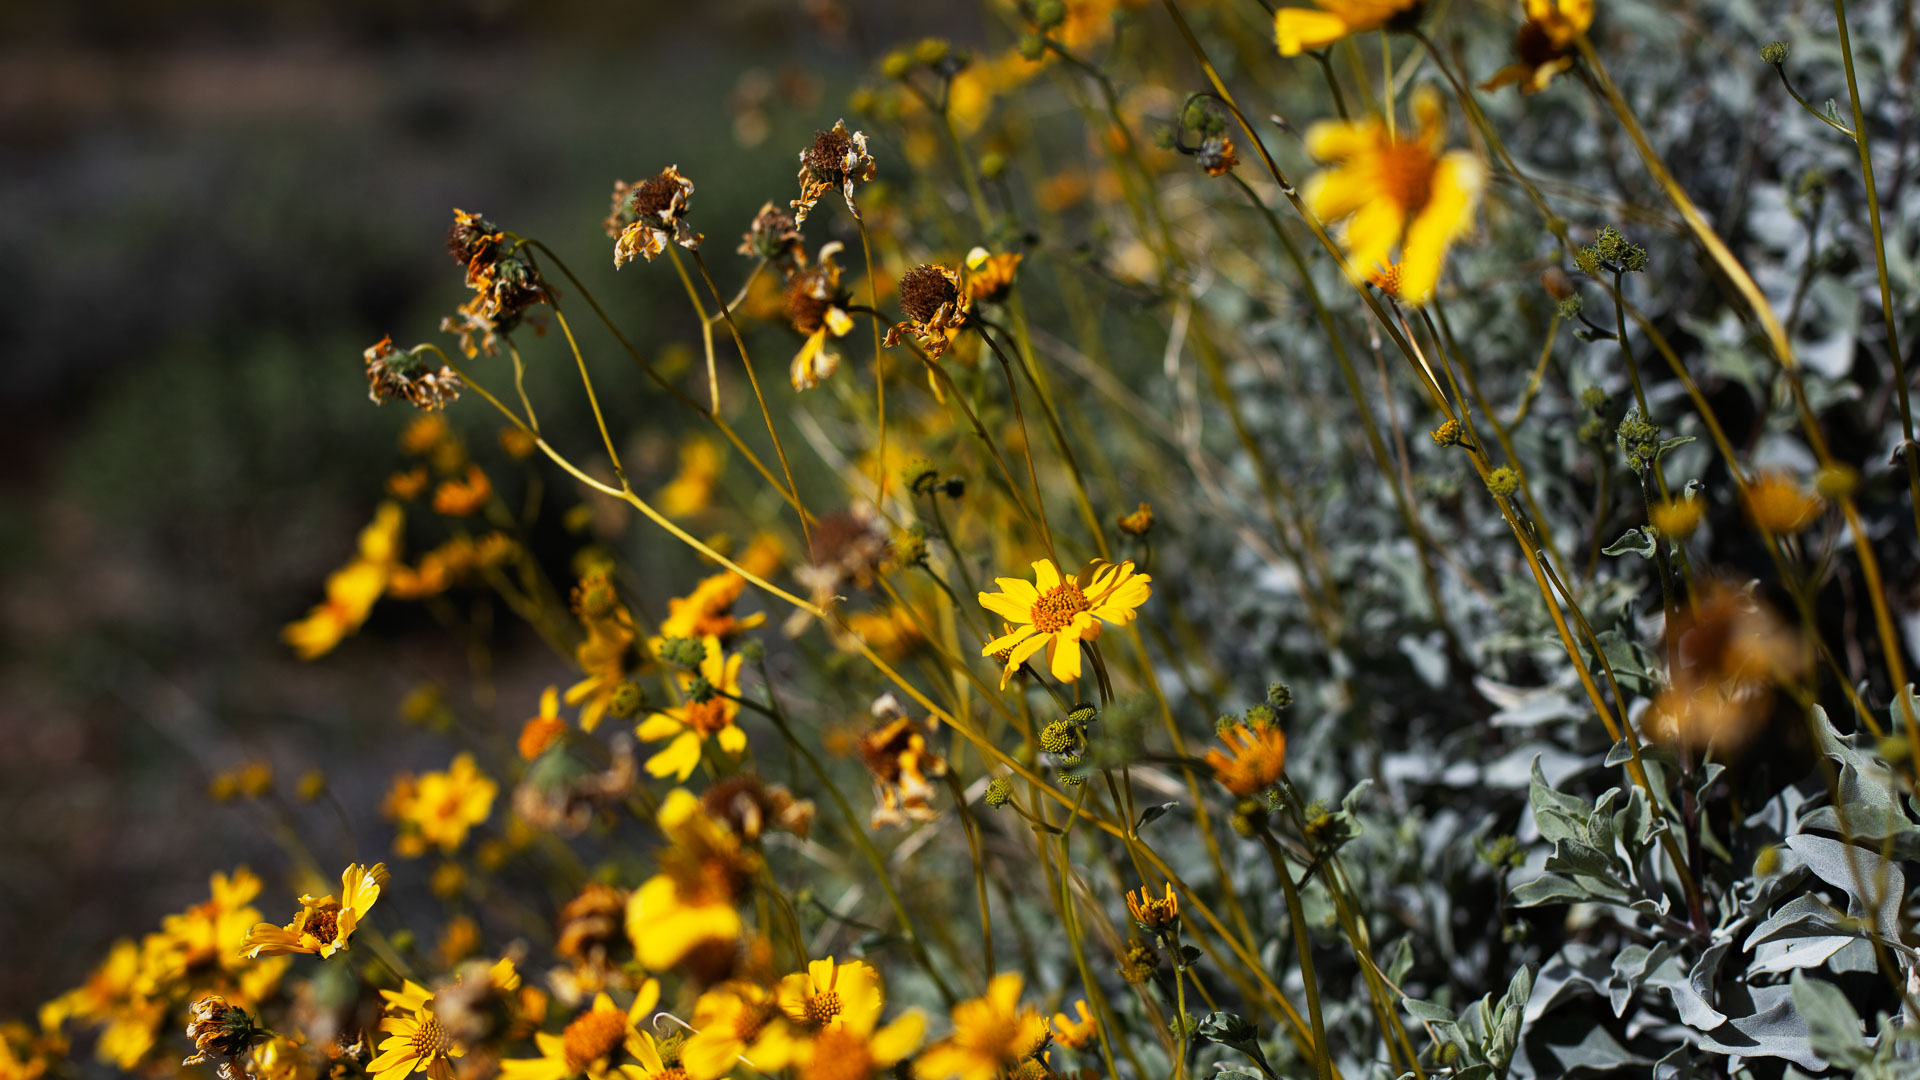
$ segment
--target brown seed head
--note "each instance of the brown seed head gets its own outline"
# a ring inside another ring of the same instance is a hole
[[[958,300],[957,288],[946,272],[939,267],[929,264],[921,264],[903,276],[899,284],[900,305],[904,313],[917,322],[929,322],[943,306]]]

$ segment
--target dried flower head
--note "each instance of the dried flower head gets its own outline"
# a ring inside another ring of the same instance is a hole
[[[1224,176],[1239,164],[1234,144],[1228,136],[1221,134],[1209,136],[1203,140],[1196,154],[1196,161],[1209,176],[1216,177]]]
[[[850,213],[858,219],[859,213],[854,197],[855,185],[873,180],[876,170],[874,161],[868,152],[866,138],[862,132],[849,132],[843,120],[838,120],[832,130],[817,132],[813,142],[799,154],[800,166],[798,177],[801,190],[800,197],[792,202],[796,224],[803,224],[821,196],[836,186],[840,187]]]
[[[519,327],[527,309],[537,304],[551,304],[558,296],[518,244],[508,244],[506,234],[481,216],[456,209],[454,222],[447,236],[448,253],[466,268],[466,283],[476,294],[442,321],[441,330],[458,335],[464,355],[471,357],[482,351],[494,353],[498,337]]]
[[[704,807],[709,814],[724,822],[737,834],[751,840],[758,839],[764,831],[779,830],[804,838],[809,834],[815,811],[812,801],[795,799],[785,786],[767,784],[754,774],[741,774],[716,782],[702,797]]]
[[[807,265],[803,239],[793,215],[768,200],[753,218],[738,250],[739,254],[766,259],[787,275]]]
[[[249,1054],[254,1044],[266,1038],[246,1011],[229,1003],[226,998],[216,994],[207,994],[190,1005],[186,1035],[195,1044],[195,1053],[183,1060],[183,1066],[216,1062],[218,1075],[224,1080],[244,1080],[249,1075],[242,1058]]]
[[[899,300],[905,320],[889,328],[885,341],[888,347],[896,346],[904,336],[912,336],[921,346],[929,360],[939,360],[967,320],[973,301],[970,291],[963,289],[960,272],[938,264],[922,264],[907,272],[899,281]]]
[[[395,349],[389,336],[363,351],[370,399],[379,404],[390,398],[398,397],[423,410],[441,409],[458,398],[462,383],[457,374],[445,363],[434,364],[426,358],[427,349],[421,347],[404,351]]]
[[[943,757],[928,748],[926,735],[920,725],[907,716],[900,715],[865,734],[859,744],[860,757],[874,779],[876,804],[869,824],[876,828],[887,825],[904,827],[913,821],[932,821],[939,815],[931,804],[933,789],[927,778],[945,776],[946,763]]]
[[[676,166],[670,165],[660,173],[636,184],[615,186],[616,212],[623,197],[625,210],[632,218],[620,231],[615,244],[614,263],[617,270],[637,256],[650,261],[664,250],[669,239],[690,250],[697,250],[703,238],[685,222],[694,188],[692,181],[680,174]],[[610,222],[624,215],[617,212]]]

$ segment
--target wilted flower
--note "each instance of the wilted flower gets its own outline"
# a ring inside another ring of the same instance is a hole
[[[815,811],[812,801],[796,799],[785,786],[768,784],[753,774],[746,772],[715,783],[702,797],[703,806],[708,813],[726,824],[735,833],[749,840],[757,840],[765,830],[779,830],[804,838],[809,834]]]
[[[391,397],[398,397],[423,410],[439,409],[457,400],[462,384],[457,374],[445,363],[435,364],[426,359],[427,349],[420,347],[404,351],[395,349],[389,336],[363,351],[370,399],[378,405]]]
[[[835,186],[839,186],[850,212],[858,219],[859,212],[853,196],[856,185],[873,179],[876,171],[874,161],[868,153],[866,139],[862,132],[849,132],[842,120],[838,120],[832,130],[817,132],[812,144],[799,153],[800,167],[798,178],[801,189],[800,197],[792,202],[796,224],[803,224],[820,197]]]
[[[669,239],[690,250],[698,249],[703,237],[685,222],[694,188],[693,182],[678,172],[677,166],[670,165],[657,175],[632,185],[617,184],[614,192],[615,212],[607,223],[625,222],[618,234],[613,258],[616,270],[637,256],[650,260],[663,251]]]
[[[1196,161],[1209,176],[1218,177],[1225,175],[1237,166],[1238,160],[1235,148],[1231,139],[1222,133],[1205,138],[1196,152]]]
[[[928,748],[926,734],[916,722],[902,712],[889,694],[875,703],[872,713],[885,722],[864,734],[859,743],[859,754],[874,780],[877,804],[870,818],[870,826],[905,826],[912,821],[932,821],[939,815],[931,804],[933,789],[927,778],[945,776],[946,760]]]
[[[573,835],[585,829],[599,809],[618,803],[631,793],[638,776],[632,737],[620,732],[603,750],[597,741],[581,738],[561,741],[563,749],[537,757],[513,793],[514,813],[522,820],[538,827]]]
[[[833,257],[843,248],[837,241],[821,247],[815,266],[796,271],[789,279],[786,290],[786,313],[793,328],[807,338],[791,363],[790,380],[795,390],[810,389],[836,372],[841,358],[828,345],[828,336],[842,338],[853,329],[853,320],[845,309],[851,298],[840,284],[841,271]]]
[[[195,1045],[195,1053],[182,1061],[183,1066],[217,1061],[217,1074],[225,1080],[243,1080],[248,1075],[246,1065],[239,1059],[249,1054],[254,1044],[265,1037],[245,1010],[232,1005],[221,995],[209,994],[195,1001],[190,1007],[186,1035]]]
[[[1718,583],[1707,588],[1693,611],[1675,615],[1666,632],[1675,657],[1668,686],[1657,695],[1645,718],[1646,727],[1654,737],[1684,741],[1696,746],[1737,746],[1752,734],[1770,710],[1774,687],[1800,678],[1808,669],[1809,657],[1801,641],[1768,606],[1740,590]]]
[[[738,249],[739,254],[766,259],[784,274],[789,274],[807,265],[803,238],[794,217],[790,212],[779,209],[772,201],[766,202],[753,219]]]
[[[377,900],[389,876],[384,862],[368,867],[354,862],[342,873],[340,898],[329,895],[318,898],[305,894],[298,899],[302,909],[292,922],[284,927],[264,922],[256,924],[247,934],[245,955],[249,958],[296,953],[308,953],[327,958],[347,949],[354,930]]]
[[[897,346],[903,336],[912,336],[921,346],[929,360],[939,360],[967,320],[974,300],[971,292],[963,289],[961,275],[955,270],[938,264],[922,264],[907,272],[899,281],[899,299],[905,319],[889,328],[884,342],[890,347]]]

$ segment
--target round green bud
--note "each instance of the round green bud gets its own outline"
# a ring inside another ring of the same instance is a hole
[[[623,681],[614,688],[609,700],[608,710],[617,719],[629,719],[636,715],[644,704],[645,699],[641,688],[633,681]]]
[[[951,54],[951,44],[943,38],[930,37],[921,41],[915,48],[914,59],[920,63],[929,66],[935,66],[948,59]]]
[[[1268,704],[1274,708],[1284,710],[1292,705],[1294,699],[1289,684],[1277,681],[1270,684],[1267,693]]]
[[[1048,29],[1062,25],[1066,16],[1066,8],[1062,0],[1037,0],[1033,7],[1033,19],[1038,26]]]
[[[1067,720],[1056,720],[1045,726],[1040,734],[1039,739],[1041,749],[1049,754],[1060,755],[1071,755],[1078,744],[1079,736],[1077,726]]]
[[[1608,395],[1598,387],[1589,385],[1581,391],[1580,398],[1581,404],[1589,410],[1598,411],[1604,408],[1608,401]]]
[[[991,180],[996,179],[1005,174],[1008,162],[1005,155],[998,152],[990,151],[981,155],[978,162],[978,168],[982,177]]]
[[[1098,719],[1098,711],[1094,706],[1085,702],[1078,702],[1068,714],[1068,720],[1077,725],[1085,725]]]
[[[1763,61],[1771,65],[1780,65],[1788,58],[1790,51],[1790,46],[1784,42],[1776,40],[1763,45],[1759,52]]]
[[[881,73],[889,79],[902,80],[909,75],[914,65],[913,57],[902,51],[895,51],[887,55],[883,60],[881,66]]]
[[[1026,34],[1021,37],[1018,43],[1018,50],[1021,56],[1028,61],[1037,62],[1044,56],[1046,49],[1045,43],[1040,36],[1033,34]]]
[[[1502,466],[1489,472],[1486,481],[1489,491],[1498,498],[1506,498],[1511,496],[1517,491],[1519,483],[1518,475],[1512,468]]]

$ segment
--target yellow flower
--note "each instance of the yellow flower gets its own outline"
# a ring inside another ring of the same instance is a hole
[[[1683,497],[1656,504],[1650,511],[1650,522],[1661,535],[1678,539],[1686,539],[1696,531],[1702,519],[1705,510],[1701,499]]]
[[[967,288],[972,300],[979,302],[990,302],[1002,299],[1009,293],[1023,257],[1021,253],[990,254],[985,247],[975,247],[968,252],[966,263],[968,271]]]
[[[642,967],[654,971],[666,970],[681,963],[697,950],[731,950],[744,926],[736,905],[761,863],[723,823],[706,813],[699,799],[684,789],[674,789],[662,803],[655,820],[670,845],[658,855],[659,872],[631,895],[626,909],[626,929]]]
[[[713,439],[695,435],[684,440],[679,449],[679,470],[675,477],[657,493],[657,503],[663,512],[674,517],[685,517],[703,510],[709,505],[721,469],[722,457],[720,448]]]
[[[996,578],[1000,593],[978,593],[979,603],[1016,626],[1013,630],[983,646],[982,657],[1008,650],[1008,658],[1001,685],[1044,645],[1049,669],[1060,681],[1075,681],[1081,676],[1080,642],[1098,640],[1103,622],[1123,626],[1136,619],[1136,609],[1150,597],[1150,575],[1136,573],[1131,560],[1116,564],[1097,561],[1088,564],[1075,578],[1064,579],[1050,559],[1033,562],[1035,582],[1012,578]]]
[[[541,1058],[502,1060],[500,1075],[504,1080],[561,1080],[582,1076],[602,1080],[613,1072],[613,1056],[624,1047],[634,1058],[645,1061],[650,1054],[657,1067],[659,1054],[650,1034],[642,1030],[640,1024],[653,1012],[661,997],[657,980],[649,979],[643,983],[629,1009],[621,1010],[606,993],[597,994],[590,1008],[580,1013],[559,1036],[539,1031],[534,1037]]]
[[[842,1025],[844,1015],[856,1013],[863,1015],[877,1014],[883,1001],[878,974],[870,965],[858,960],[837,964],[829,957],[810,962],[806,971],[793,973],[782,978],[776,992],[778,1004],[790,1022],[803,1030],[817,1032]]]
[[[484,508],[491,499],[493,492],[490,480],[478,464],[469,464],[464,476],[443,481],[435,491],[432,504],[435,512],[446,516],[461,517],[470,516]]]
[[[1302,8],[1281,8],[1275,14],[1275,37],[1281,56],[1291,56],[1326,47],[1350,35],[1383,28],[1399,28],[1404,20],[1416,18],[1423,0],[1313,0],[1318,10]]]
[[[1234,794],[1243,797],[1250,796],[1273,785],[1281,774],[1285,762],[1286,742],[1284,734],[1276,727],[1251,728],[1244,724],[1236,724],[1218,734],[1229,753],[1210,748],[1205,756],[1206,763],[1212,767],[1216,780]]]
[[[844,308],[852,301],[840,282],[841,270],[833,258],[843,247],[838,241],[828,243],[820,249],[815,265],[795,271],[788,280],[785,297],[785,310],[792,327],[806,338],[791,364],[790,380],[795,390],[810,389],[836,372],[840,361],[839,355],[828,347],[828,337],[842,338],[854,328],[852,317]]]
[[[703,638],[711,634],[725,641],[741,632],[764,624],[766,616],[761,612],[738,619],[729,613],[744,589],[746,580],[732,570],[723,570],[700,581],[686,597],[671,598],[668,602],[668,616],[661,622],[656,643],[667,638]]]
[[[919,1045],[924,1035],[925,1021],[920,1014],[911,1011],[876,1031],[881,1009],[881,998],[876,994],[864,1004],[850,1003],[843,1005],[837,1023],[817,1033],[811,1041],[799,1045],[796,1064],[800,1080],[869,1080],[903,1060]]]
[[[341,875],[341,891],[338,900],[331,894],[317,899],[310,895],[300,896],[301,912],[285,927],[265,922],[258,923],[246,934],[244,955],[249,958],[297,953],[315,954],[325,959],[349,948],[349,940],[358,924],[377,900],[389,876],[385,863],[376,863],[370,868],[354,862]]]
[[[479,771],[472,755],[463,753],[456,757],[447,772],[434,772],[398,781],[389,801],[389,811],[399,822],[402,830],[396,841],[396,850],[409,857],[421,855],[431,845],[449,853],[460,849],[471,827],[486,822],[499,786]]]
[[[737,1060],[745,1060],[757,1072],[772,1075],[792,1063],[799,1041],[773,991],[749,981],[730,981],[701,995],[695,1005],[693,1021],[695,1032],[682,1047],[682,1064],[691,1080],[717,1080],[731,1072]]]
[[[312,660],[332,650],[341,640],[358,630],[385,589],[399,557],[404,518],[399,504],[383,501],[373,520],[360,534],[356,559],[330,575],[326,583],[326,600],[312,609],[306,617],[283,628],[282,637],[303,660]]]
[[[380,1053],[366,1065],[367,1073],[377,1080],[401,1080],[417,1071],[425,1073],[430,1080],[455,1080],[451,1059],[464,1056],[465,1048],[457,1043],[436,1017],[431,992],[408,980],[402,994],[383,990],[390,1003],[379,1029],[388,1035],[380,1044]]]
[[[1089,1046],[1097,1035],[1097,1026],[1086,1001],[1082,999],[1076,1003],[1077,1020],[1070,1019],[1065,1013],[1055,1013],[1052,1019],[1052,1030],[1055,1041],[1071,1049],[1080,1050]]]
[[[1523,0],[1526,19],[1517,33],[1514,45],[1517,62],[1502,69],[1480,87],[1488,91],[1510,84],[1519,84],[1522,93],[1529,94],[1545,89],[1553,78],[1573,67],[1574,42],[1592,25],[1594,0]]]
[[[1157,931],[1173,926],[1178,920],[1179,904],[1170,882],[1165,885],[1164,897],[1155,898],[1146,886],[1127,894],[1126,901],[1130,914],[1142,928]]]
[[[702,640],[706,651],[697,675],[681,672],[679,679],[682,690],[691,696],[682,704],[651,715],[637,727],[636,734],[642,742],[672,741],[644,764],[649,773],[657,777],[672,775],[684,782],[700,762],[702,745],[707,737],[715,737],[722,750],[737,757],[748,747],[745,732],[734,724],[741,707],[735,699],[740,693],[739,673],[744,659],[739,653],[727,657],[717,636],[709,635]],[[706,696],[700,700],[690,695],[704,680]]]
[[[1753,523],[1766,532],[1781,535],[1793,535],[1803,531],[1813,523],[1822,508],[1821,500],[1801,487],[1796,480],[1784,473],[1771,471],[1760,473],[1744,492],[1747,514]]]
[[[952,1011],[953,1031],[949,1036],[927,1048],[914,1062],[914,1075],[920,1080],[993,1080],[1043,1048],[1049,1037],[1048,1021],[1036,1010],[1019,1004],[1024,980],[1018,972],[996,975],[984,996],[959,1003]]]
[[[573,591],[573,605],[588,633],[576,650],[576,658],[586,677],[565,691],[564,700],[570,707],[586,703],[579,716],[582,729],[591,733],[596,728],[627,680],[625,657],[635,637],[631,614],[621,602],[609,574],[604,571],[595,571],[585,575]]]
[[[539,715],[526,721],[518,740],[518,750],[523,759],[530,761],[536,758],[566,731],[566,721],[557,714],[559,700],[557,687],[550,686],[542,693]]]
[[[1423,88],[1411,98],[1416,124],[1412,133],[1392,133],[1374,117],[1360,122],[1328,121],[1314,125],[1307,133],[1306,145],[1312,156],[1335,165],[1312,176],[1303,193],[1312,213],[1328,222],[1348,218],[1343,237],[1351,272],[1357,275],[1394,262],[1393,251],[1399,247],[1397,291],[1406,302],[1423,305],[1432,295],[1448,248],[1469,228],[1484,180],[1485,166],[1468,151],[1443,152],[1444,136],[1440,102],[1431,89]]]

